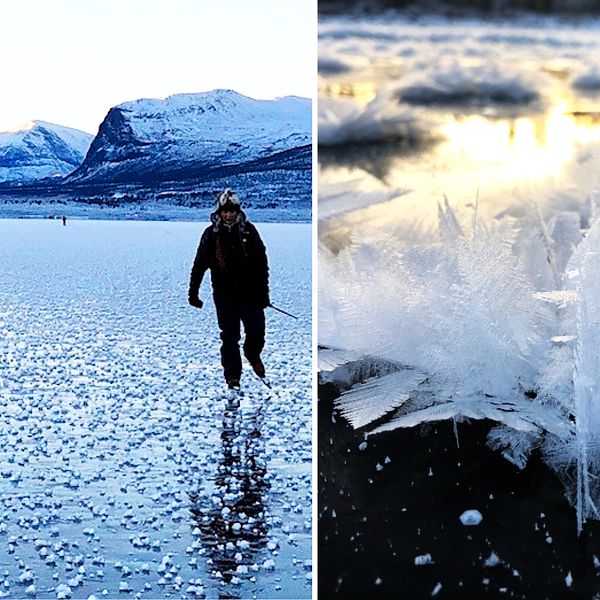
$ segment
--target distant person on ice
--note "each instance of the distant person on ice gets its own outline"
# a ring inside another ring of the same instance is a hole
[[[241,209],[239,197],[229,189],[218,194],[216,211],[211,214],[211,225],[202,234],[191,273],[189,288],[189,304],[202,309],[203,303],[199,296],[199,290],[205,271],[210,268],[213,293],[222,343],[221,348],[221,360],[227,385],[231,389],[239,388],[242,368],[239,344],[240,338],[240,323],[244,325],[245,339],[243,346],[244,354],[256,374],[261,378],[265,378],[265,368],[261,360],[261,353],[264,347],[265,329],[264,309],[270,305],[268,275],[268,265],[265,247],[254,225],[249,222]]]
[[[63,226],[66,226],[67,223],[67,219],[65,215],[63,215],[62,218],[62,222]]]

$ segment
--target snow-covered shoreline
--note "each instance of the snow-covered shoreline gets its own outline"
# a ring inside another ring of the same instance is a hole
[[[64,214],[68,220],[103,221],[114,221],[195,222],[205,219],[212,209],[186,208],[168,206],[160,207],[139,205],[129,208],[112,208],[108,207],[99,209],[83,205],[71,204],[67,205],[57,204],[36,205],[32,204],[15,204],[3,204],[0,213],[0,223],[6,220],[54,220],[59,221]],[[301,206],[297,208],[287,207],[272,209],[253,209],[249,211],[249,216],[258,222],[269,223],[311,223],[311,209]]]

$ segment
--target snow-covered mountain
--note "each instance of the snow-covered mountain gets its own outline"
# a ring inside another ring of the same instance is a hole
[[[308,98],[286,97],[273,100],[256,100],[230,90],[215,90],[210,92],[176,95],[163,99],[143,99],[124,103],[110,109],[100,128],[83,163],[67,180],[72,183],[147,182],[204,176],[225,170],[237,172],[278,168],[279,163],[290,167],[296,156],[306,167],[306,147],[311,144],[311,103]]]
[[[93,138],[90,134],[74,129],[37,120],[24,125],[19,131],[0,132],[0,183],[28,184],[50,177],[61,177],[71,172],[82,163]]]

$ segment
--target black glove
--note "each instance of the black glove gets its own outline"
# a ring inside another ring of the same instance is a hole
[[[190,305],[196,308],[197,308],[201,309],[203,306],[203,302],[199,297],[195,296],[189,296],[188,300]]]

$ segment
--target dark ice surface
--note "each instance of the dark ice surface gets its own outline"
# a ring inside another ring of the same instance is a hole
[[[414,600],[422,598],[600,598],[600,522],[589,522],[578,537],[574,510],[565,499],[561,482],[534,454],[523,471],[486,446],[486,435],[493,423],[484,420],[457,424],[459,448],[451,421],[410,429],[401,429],[369,438],[365,450],[358,449],[364,438],[362,431],[354,431],[334,409],[333,402],[338,393],[332,383],[319,387],[318,462],[318,556],[319,598],[402,598]],[[458,517],[468,509],[477,509],[484,517],[478,526],[464,526]],[[415,559],[430,554],[431,563],[415,566]]]

